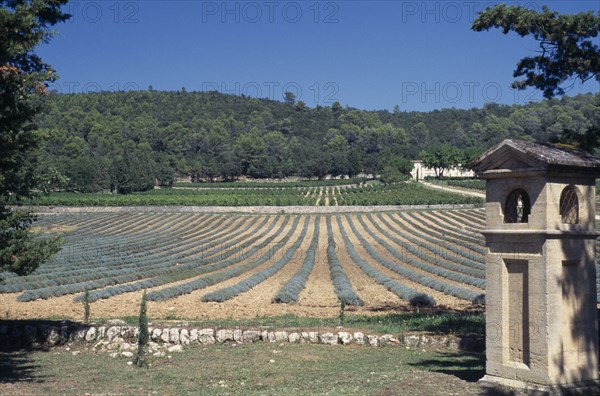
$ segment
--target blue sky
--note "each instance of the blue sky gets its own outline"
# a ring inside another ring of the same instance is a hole
[[[327,106],[338,100],[342,105],[366,109],[392,109],[396,104],[403,110],[427,111],[450,107],[464,108],[479,107],[488,102],[512,104],[541,100],[541,94],[533,90],[515,92],[510,87],[512,73],[518,60],[535,52],[536,44],[533,40],[520,38],[515,34],[504,35],[498,30],[477,33],[470,29],[474,16],[493,2],[487,1],[202,1],[80,1],[71,2],[64,10],[74,15],[71,20],[55,27],[59,35],[38,49],[38,53],[59,72],[61,78],[51,87],[62,93],[136,89],[177,90],[184,87],[189,91],[217,90],[228,93],[280,99],[285,91],[293,92],[309,106]],[[543,3],[562,14],[598,9],[598,0],[556,1],[519,1],[509,2],[540,10]],[[582,85],[576,81],[569,94],[600,91],[597,81],[591,81]]]

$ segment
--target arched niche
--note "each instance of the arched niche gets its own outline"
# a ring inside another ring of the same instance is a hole
[[[579,224],[579,200],[576,186],[571,185],[564,188],[561,194],[559,203],[561,220],[563,224]]]
[[[531,214],[531,205],[529,196],[524,189],[518,188],[520,189],[513,190],[508,196],[505,203],[504,214],[504,223],[528,223],[530,212]]]

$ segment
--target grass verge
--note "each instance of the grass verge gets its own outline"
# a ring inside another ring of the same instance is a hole
[[[292,344],[246,344],[204,347],[190,347],[166,357],[149,357],[149,369],[140,369],[127,364],[127,358],[111,358],[105,353],[97,353],[72,346],[68,350],[64,347],[47,351],[2,353],[0,367],[0,394],[111,394],[134,395],[144,394],[179,395],[193,394],[210,395],[315,395],[319,394],[340,395],[434,395],[447,394],[474,395],[481,394],[482,388],[475,381],[483,375],[484,357],[480,354],[455,353],[393,347],[376,348],[355,346],[335,346]]]
[[[441,310],[430,310],[426,311],[401,313],[391,313],[379,315],[354,315],[350,310],[346,313],[344,321],[344,329],[383,334],[383,333],[400,334],[407,332],[426,332],[438,334],[478,334],[483,336],[485,332],[485,317],[483,312],[464,312]],[[199,327],[234,328],[266,327],[276,329],[296,329],[309,330],[330,329],[338,327],[338,317],[318,318],[300,317],[290,314],[271,317],[260,317],[244,319],[231,319],[196,321],[179,318],[173,315],[169,320],[185,323],[190,326]],[[121,317],[125,322],[131,325],[137,325],[137,317]],[[101,319],[95,322],[101,324],[106,324],[109,320]],[[155,324],[161,322],[153,320]]]

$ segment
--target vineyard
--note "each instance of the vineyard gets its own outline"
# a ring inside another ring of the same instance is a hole
[[[33,200],[24,203],[36,205],[62,206],[138,206],[157,205],[226,206],[343,206],[366,205],[408,205],[463,204],[482,204],[482,199],[436,190],[432,190],[415,183],[384,184],[380,183],[363,183],[321,186],[287,187],[195,188],[157,189],[145,192],[125,195],[94,193],[56,192],[45,195],[40,195]]]
[[[350,179],[333,179],[286,181],[248,181],[222,182],[178,182],[174,184],[175,187],[186,188],[198,188],[209,189],[214,188],[218,189],[227,188],[271,188],[275,187],[280,188],[289,188],[293,187],[297,188],[304,187],[322,187],[331,186],[354,185],[362,184],[367,182],[367,178],[352,178]]]
[[[94,312],[100,316],[134,316],[141,290],[147,289],[153,315],[160,317],[249,317],[291,313],[308,316],[335,315],[342,299],[351,311],[365,312],[413,306],[444,306],[460,309],[483,303],[485,286],[484,241],[479,231],[484,226],[484,209],[400,211],[395,213],[267,215],[213,214],[93,213],[42,215],[36,226],[47,233],[63,232],[67,243],[59,254],[28,276],[19,277],[6,273],[0,274],[4,279],[0,284],[0,301],[8,316],[23,317],[45,316],[80,317],[82,294],[88,289]]]

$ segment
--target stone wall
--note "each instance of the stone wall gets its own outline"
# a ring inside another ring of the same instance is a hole
[[[162,356],[167,352],[181,351],[183,346],[194,345],[205,345],[229,343],[251,343],[255,342],[276,343],[297,343],[339,345],[363,345],[372,347],[402,345],[409,347],[420,347],[431,346],[452,349],[477,349],[483,344],[483,338],[476,336],[454,336],[434,335],[421,333],[396,336],[390,334],[378,335],[338,330],[334,331],[292,330],[281,330],[254,328],[227,328],[178,326],[174,327],[156,326],[149,326],[150,340],[150,352],[156,356]],[[95,325],[86,325],[70,322],[52,322],[48,323],[32,322],[28,323],[0,324],[0,349],[35,348],[47,348],[74,343],[88,343],[101,352],[106,352],[115,357],[119,355],[130,357],[135,350],[138,333],[138,327],[119,324]]]

